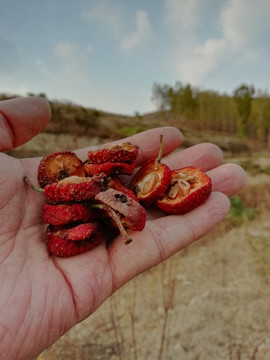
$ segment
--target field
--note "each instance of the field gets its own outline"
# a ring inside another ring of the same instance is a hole
[[[202,133],[184,126],[179,126],[185,137],[184,147],[204,141],[214,142],[224,150],[225,162],[236,162],[243,166],[248,174],[247,184],[238,196],[233,197],[231,210],[227,218],[209,234],[199,241],[160,265],[139,276],[127,284],[103,304],[92,316],[73,328],[50,348],[40,355],[39,360],[108,360],[218,360],[257,360],[270,358],[270,280],[270,152],[254,144],[220,133]],[[39,156],[59,150],[83,147],[101,144],[150,127],[162,125],[179,125],[176,120],[164,115],[139,116],[132,118],[100,113],[94,113],[90,127],[82,122],[84,110],[78,108],[79,125],[89,130],[79,134],[72,118],[68,120],[57,129],[63,110],[55,105],[54,110],[58,115],[44,131],[30,142],[11,152],[15,156]]]

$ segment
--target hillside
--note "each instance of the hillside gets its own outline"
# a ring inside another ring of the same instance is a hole
[[[28,143],[27,143],[8,153],[16,157],[25,157],[42,156],[57,151],[65,149],[72,150],[83,147],[99,145],[113,140],[120,139],[147,129],[159,126],[174,126],[179,128],[183,133],[185,137],[182,147],[186,147],[201,142],[213,142],[220,146],[226,152],[236,154],[245,152],[246,153],[252,149],[256,149],[259,145],[251,141],[248,145],[246,140],[242,140],[230,134],[210,130],[206,131],[198,130],[193,122],[187,122],[184,118],[173,116],[168,112],[159,112],[134,116],[126,116],[119,114],[114,114],[88,108],[70,103],[50,102],[52,110],[52,116],[50,121],[43,131]]]

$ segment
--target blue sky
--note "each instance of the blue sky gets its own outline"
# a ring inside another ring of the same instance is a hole
[[[0,0],[0,93],[15,93],[21,95],[44,92],[50,100],[67,100],[84,106],[121,114],[145,113],[155,110],[155,105],[151,99],[153,82],[173,85],[176,81],[231,94],[236,87],[243,83],[251,84],[263,90],[270,88],[270,19],[270,0],[92,0]]]

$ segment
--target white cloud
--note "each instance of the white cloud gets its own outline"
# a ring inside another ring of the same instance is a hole
[[[78,43],[66,42],[60,42],[55,45],[53,52],[55,56],[59,62],[59,69],[57,77],[64,77],[68,76],[75,80],[83,79],[84,78],[88,63],[89,55],[92,51],[91,45],[85,48],[81,47]]]
[[[199,85],[204,82],[205,78],[218,68],[222,69],[227,64],[235,62],[242,63],[251,63],[260,59],[261,53],[260,45],[265,43],[262,39],[263,34],[270,32],[270,24],[268,19],[270,11],[270,0],[224,0],[220,3],[219,14],[217,21],[218,29],[220,32],[220,36],[203,38],[200,32],[200,26],[201,19],[206,19],[207,13],[201,6],[198,0],[193,0],[183,3],[176,0],[166,0],[167,18],[168,24],[176,36],[174,36],[174,50],[173,54],[176,68],[180,81],[191,82],[195,85]],[[211,0],[206,0],[208,6],[211,5]]]
[[[147,13],[148,12],[142,11],[137,11],[136,16],[136,28],[134,32],[127,36],[123,38],[122,43],[122,49],[125,51],[132,49],[145,44],[151,37],[153,32],[151,26]]]
[[[189,57],[185,57],[180,61],[178,70],[181,75],[181,80],[184,82],[189,82],[192,84],[197,84],[203,79],[206,74],[215,69],[219,66],[222,61],[222,59],[226,58],[226,53],[228,49],[228,42],[224,39],[209,39],[201,46],[196,47],[193,53]]]
[[[256,1],[250,0],[229,0],[222,9],[221,14],[221,20],[223,31],[223,36],[230,42],[234,49],[242,49],[251,46],[255,48],[260,41],[261,35],[265,32],[269,34],[270,28],[269,22],[270,4],[269,0],[260,0]]]
[[[96,20],[100,21],[104,23],[110,27],[115,33],[118,33],[121,20],[121,12],[120,8],[116,2],[113,3],[108,0],[98,0],[95,5],[91,8],[82,12],[82,16],[87,19]]]
[[[202,1],[198,0],[181,1],[177,0],[165,0],[166,15],[168,23],[173,27],[173,30],[186,29],[191,29],[195,28],[198,24],[200,16],[200,6],[202,3]]]

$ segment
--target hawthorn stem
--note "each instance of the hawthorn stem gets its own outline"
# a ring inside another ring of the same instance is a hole
[[[96,208],[102,209],[103,210],[113,219],[117,226],[119,230],[121,235],[125,241],[125,244],[130,244],[128,243],[132,242],[132,238],[129,237],[119,217],[115,211],[109,206],[104,204],[91,204],[91,207]]]
[[[42,188],[37,187],[33,185],[30,181],[27,176],[24,176],[23,178],[26,184],[34,190],[40,192],[44,193],[44,189]]]
[[[160,135],[160,146],[158,156],[156,160],[158,163],[161,161],[163,153],[163,135]]]

